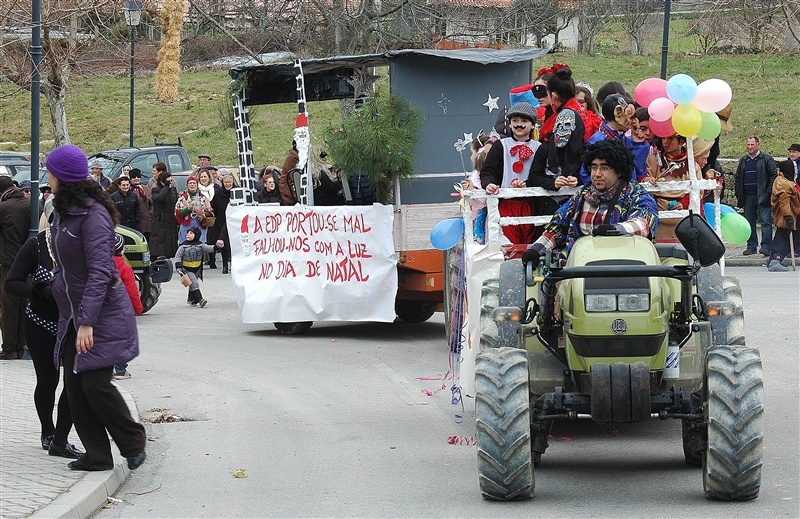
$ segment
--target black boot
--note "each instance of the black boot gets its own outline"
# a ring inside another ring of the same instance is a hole
[[[205,307],[207,303],[207,300],[203,298],[203,297],[200,290],[196,290],[196,296],[197,298],[196,303],[198,303],[201,308]]]
[[[215,269],[217,268],[216,263],[216,252],[210,252],[212,253],[208,253],[208,268],[211,269]]]
[[[199,302],[199,298],[198,295],[200,291],[198,290],[190,290],[189,293],[188,303],[192,306],[196,306]]]
[[[229,261],[224,258],[223,257],[222,264],[222,274],[227,274],[229,273],[228,262]]]

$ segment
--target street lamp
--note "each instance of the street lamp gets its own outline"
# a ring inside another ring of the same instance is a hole
[[[140,24],[142,8],[141,0],[125,0],[123,10],[125,18],[126,24],[130,29],[130,113],[129,144],[130,148],[134,146],[134,85],[135,51],[135,28]]]

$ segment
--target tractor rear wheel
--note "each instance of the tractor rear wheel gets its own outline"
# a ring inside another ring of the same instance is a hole
[[[761,358],[758,349],[731,345],[712,347],[708,352],[706,365],[707,411],[707,449],[702,459],[704,489],[707,498],[731,501],[751,500],[758,497],[761,481],[761,470],[763,459],[763,387]]]
[[[744,314],[742,293],[738,278],[731,276],[722,276],[718,266],[714,265],[703,269],[698,274],[698,292],[704,301],[723,301],[733,304],[735,309],[731,315],[721,315],[709,317],[713,331],[713,345],[745,345],[744,324]]]
[[[682,439],[684,455],[686,463],[693,466],[702,466],[702,458],[706,441],[704,437],[704,424],[684,419],[682,422]]]
[[[484,498],[494,500],[511,500],[531,498],[534,491],[534,473],[531,447],[527,352],[522,349],[504,347],[486,349],[478,354],[476,360],[476,422],[480,488]]]
[[[481,351],[490,348],[517,346],[517,332],[520,325],[518,322],[496,322],[492,314],[495,308],[502,306],[512,306],[525,309],[525,269],[520,259],[503,262],[500,266],[499,277],[485,280],[483,284],[481,294],[480,327],[481,332],[480,343]]]

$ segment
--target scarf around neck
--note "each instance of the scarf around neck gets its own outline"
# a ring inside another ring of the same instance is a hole
[[[585,200],[594,207],[598,207],[602,205],[608,205],[613,199],[618,189],[620,189],[624,179],[619,179],[616,183],[610,186],[605,191],[600,191],[595,188],[593,184],[590,184],[584,196]]]

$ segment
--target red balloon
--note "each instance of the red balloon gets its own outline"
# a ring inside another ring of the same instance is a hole
[[[671,119],[664,121],[656,121],[651,118],[649,121],[649,127],[651,132],[655,135],[662,138],[677,134],[672,125]]]
[[[634,97],[639,106],[648,107],[654,99],[662,97],[667,97],[666,87],[667,81],[660,78],[649,78],[640,82],[636,87],[634,91]]]

